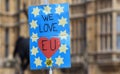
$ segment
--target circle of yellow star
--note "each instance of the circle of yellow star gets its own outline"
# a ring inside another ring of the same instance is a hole
[[[61,44],[61,47],[58,49],[60,49],[60,53],[62,53],[62,52],[66,54],[66,50],[68,49],[66,45],[67,44]]]
[[[32,33],[31,40],[32,38],[32,42],[37,42],[38,38],[38,34],[36,33],[37,34],[33,33]]]
[[[34,9],[33,7],[32,15],[33,13],[34,17],[38,16],[40,11],[41,10],[37,7],[35,7]]]
[[[63,8],[65,7],[61,7],[59,4],[58,7],[55,8],[56,12],[54,12],[60,15],[63,11],[64,13]]]
[[[45,62],[46,66],[48,67],[52,67],[52,64],[53,62],[51,58],[47,58]]]
[[[37,26],[38,28],[37,20],[32,20],[31,24],[30,22],[31,28],[34,28],[34,30]]]
[[[68,35],[66,32],[66,30],[62,31],[61,31],[59,35],[61,39],[67,39]]]
[[[57,21],[59,21],[59,24],[57,25],[60,25],[64,27],[67,23],[67,19],[63,17]]]
[[[35,67],[42,66],[42,59],[41,61],[40,57],[36,58],[35,59],[34,64],[37,66]]]
[[[54,63],[57,64],[59,66],[63,64],[64,64],[63,59],[61,56],[57,56],[59,57],[55,58],[56,62]]]
[[[48,5],[44,7],[44,11],[43,11],[46,15],[51,13],[50,10],[51,12],[51,7]]]
[[[38,47],[33,46],[31,52],[32,52],[32,56],[33,54],[35,57],[38,52]]]

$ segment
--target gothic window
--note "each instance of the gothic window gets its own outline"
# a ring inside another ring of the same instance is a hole
[[[112,16],[109,12],[108,14],[102,14],[100,17],[100,35],[97,36],[100,36],[100,44],[99,42],[100,46],[100,49],[103,50],[108,50],[108,51],[112,49]]]
[[[85,46],[86,42],[85,37],[86,33],[85,35],[86,32],[85,31],[86,28],[84,27],[86,27],[83,20],[75,19],[76,20],[72,20],[71,26],[72,28],[72,32],[71,30],[72,37],[71,41],[73,42],[71,42],[72,46],[71,44],[72,49],[70,50],[72,50],[72,54],[79,54],[84,51],[82,50],[85,50]]]

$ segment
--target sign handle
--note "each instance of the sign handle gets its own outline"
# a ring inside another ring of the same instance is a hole
[[[44,3],[48,5],[49,5],[49,1],[48,0],[44,0]]]
[[[49,74],[52,74],[52,68],[49,69]]]
[[[48,0],[44,0],[44,3],[48,5],[49,5],[49,1]],[[49,72],[49,74],[52,74],[52,69],[50,67]]]

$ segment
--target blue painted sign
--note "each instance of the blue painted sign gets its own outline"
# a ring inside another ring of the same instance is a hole
[[[71,67],[70,50],[70,28],[69,11],[69,7],[68,3],[64,3],[62,4],[52,4],[46,5],[34,6],[30,6],[28,12],[29,18],[30,42],[30,66],[31,70],[43,69],[56,68],[67,68]]]

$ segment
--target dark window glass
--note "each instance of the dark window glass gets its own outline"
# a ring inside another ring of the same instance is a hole
[[[117,18],[117,48],[120,49],[120,15],[118,15]]]
[[[5,6],[6,4],[6,11],[9,11],[9,0],[6,0],[5,4],[6,2]]]
[[[8,56],[9,48],[8,50],[9,41],[8,36],[9,38],[8,28],[6,28],[5,33],[5,40],[6,46],[5,53],[5,57],[9,57]]]

